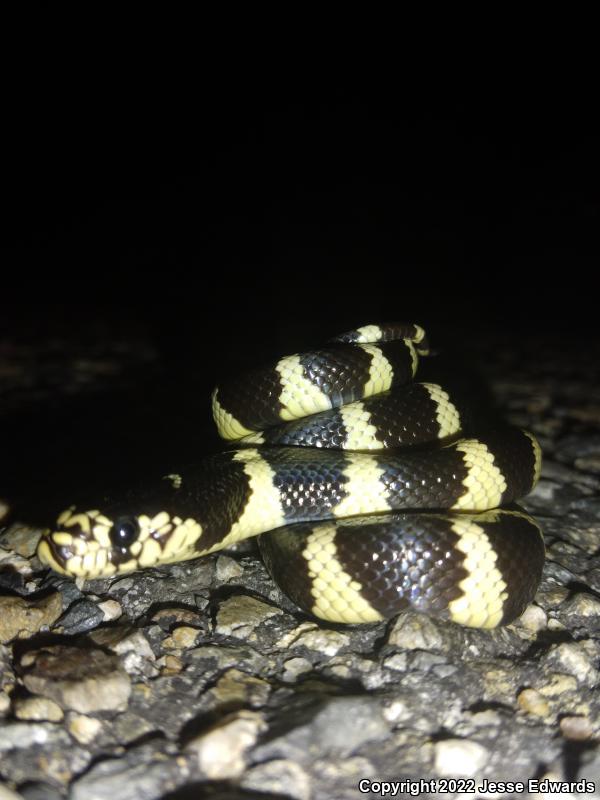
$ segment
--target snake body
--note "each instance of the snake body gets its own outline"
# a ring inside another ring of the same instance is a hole
[[[70,507],[59,516],[56,527],[44,535],[37,550],[42,561],[61,573],[84,578],[101,577],[198,557],[260,534],[260,545],[266,565],[295,603],[318,617],[337,622],[372,622],[410,607],[469,626],[492,627],[514,620],[532,599],[540,581],[544,555],[542,535],[534,520],[516,510],[498,508],[527,494],[540,476],[541,452],[533,434],[507,426],[476,437],[460,438],[461,411],[440,385],[411,383],[420,357],[429,350],[423,329],[413,324],[367,325],[336,338],[326,348],[280,359],[277,364],[229,379],[213,392],[213,415],[220,434],[237,445],[116,501],[101,501],[93,508]]]

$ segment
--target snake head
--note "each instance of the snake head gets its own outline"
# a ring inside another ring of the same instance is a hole
[[[38,556],[43,563],[61,574],[88,579],[102,578],[192,556],[194,552],[191,546],[199,536],[200,526],[192,519],[183,520],[163,510],[151,516],[143,513],[138,515],[115,514],[109,515],[97,509],[81,511],[72,506],[59,515],[55,529],[45,531],[38,547]]]

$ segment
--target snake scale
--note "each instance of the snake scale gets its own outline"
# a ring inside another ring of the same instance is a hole
[[[269,571],[296,604],[316,617],[340,623],[373,622],[410,608],[468,626],[490,628],[510,622],[523,612],[539,585],[544,558],[543,536],[534,520],[514,508],[499,508],[527,494],[539,479],[541,447],[530,432],[507,426],[464,439],[460,411],[443,387],[428,383],[412,383],[420,356],[429,353],[424,329],[413,324],[368,325],[337,337],[324,348],[280,359],[276,364],[228,378],[212,394],[213,415],[221,437],[236,444],[179,473],[165,476],[113,502],[100,497],[96,506],[66,509],[37,548],[40,560],[60,573],[79,578],[105,577],[208,554],[260,533],[259,545]]]

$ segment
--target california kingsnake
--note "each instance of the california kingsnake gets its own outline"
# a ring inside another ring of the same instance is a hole
[[[275,365],[230,378],[213,393],[213,413],[220,435],[238,445],[116,501],[102,502],[90,509],[69,508],[59,516],[56,529],[45,533],[37,551],[41,560],[59,572],[76,577],[95,578],[188,559],[218,550],[252,536],[281,528],[259,539],[267,567],[295,603],[319,617],[340,623],[372,622],[411,607],[469,626],[489,628],[515,620],[532,598],[540,581],[545,552],[541,532],[533,520],[516,510],[497,508],[527,494],[540,476],[541,452],[533,434],[511,427],[492,430],[478,438],[460,438],[461,414],[442,388],[433,384],[411,384],[420,354],[427,354],[427,340],[420,326],[399,323],[364,327],[335,338],[327,348],[284,358]]]

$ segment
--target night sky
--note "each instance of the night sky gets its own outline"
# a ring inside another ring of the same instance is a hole
[[[429,326],[472,322],[520,327],[588,327],[597,307],[592,284],[597,265],[598,213],[597,174],[599,137],[593,111],[584,96],[546,91],[514,96],[508,91],[469,97],[455,89],[424,96],[365,85],[345,91],[325,86],[318,92],[248,86],[200,92],[193,102],[123,91],[116,99],[100,89],[75,98],[50,94],[43,105],[14,120],[13,143],[4,173],[4,258],[3,325],[61,326],[76,332],[92,317],[110,319],[113,324],[142,323],[159,344],[177,348],[205,335],[216,335],[229,346],[232,333],[267,335],[274,325],[322,323],[325,330],[381,319],[416,319]]]

